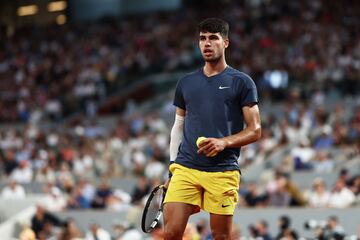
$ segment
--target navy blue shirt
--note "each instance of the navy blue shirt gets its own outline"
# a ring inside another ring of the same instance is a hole
[[[224,71],[214,76],[208,77],[204,74],[202,68],[181,78],[178,82],[175,93],[174,105],[186,111],[182,141],[179,150],[176,162],[187,167],[205,171],[213,172],[233,170],[239,170],[238,161],[237,161],[240,154],[240,148],[227,148],[214,157],[207,157],[203,154],[197,154],[196,139],[201,136],[207,137],[220,138],[235,134],[241,131],[244,126],[242,107],[251,103],[257,103],[258,101],[256,86],[252,79],[247,75],[230,67],[226,67]]]

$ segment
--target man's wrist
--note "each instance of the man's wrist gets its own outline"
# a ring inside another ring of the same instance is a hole
[[[228,140],[229,139],[225,137],[221,139],[223,143],[224,149],[229,147],[230,144],[231,146],[231,142]]]

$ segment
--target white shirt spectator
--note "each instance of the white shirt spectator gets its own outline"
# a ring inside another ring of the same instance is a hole
[[[20,185],[18,185],[15,181],[11,181],[10,179],[9,185],[3,188],[2,192],[1,193],[1,198],[8,199],[21,199],[25,198],[26,194],[24,188]]]
[[[130,207],[131,197],[128,193],[120,189],[116,189],[114,192],[114,193],[108,200],[108,210],[113,211],[117,211],[122,212],[120,211],[125,211]]]
[[[30,165],[26,160],[25,162],[24,160],[20,162],[18,167],[11,173],[10,178],[11,179],[12,179],[19,183],[30,183],[32,179],[33,175],[33,171],[30,166]]]
[[[139,165],[145,165],[146,161],[146,157],[144,153],[143,152],[139,150],[135,150],[132,155],[132,158],[135,163]]]
[[[35,181],[42,182],[55,182],[56,180],[56,176],[55,171],[48,166],[46,165],[37,172],[35,177]]]
[[[85,240],[111,240],[111,235],[105,230],[99,227],[95,230],[92,230],[87,232],[85,238]],[[95,238],[94,233],[95,231],[96,236]]]
[[[326,190],[324,181],[320,178],[316,178],[314,181],[313,185],[313,189],[314,189],[309,195],[309,205],[312,207],[319,208],[328,207],[330,196],[330,195],[329,191]]]
[[[21,137],[16,136],[15,132],[12,130],[10,130],[5,132],[5,136],[2,137],[4,138],[0,138],[0,148],[5,150],[8,149],[15,148],[17,149],[22,147],[23,145],[23,141]]]
[[[94,161],[92,157],[93,156],[88,155],[84,155],[84,156],[77,158],[74,161],[73,171],[78,175],[80,176],[91,170],[91,169],[93,165]]]
[[[330,193],[327,191],[326,191],[322,193],[318,193],[314,191],[315,192],[311,192],[309,196],[309,203],[311,207],[319,208],[323,208],[328,206],[329,201],[330,197]]]
[[[158,178],[156,177],[161,177],[164,171],[165,167],[163,164],[153,159],[147,164],[146,163],[145,172],[145,176],[149,179]]]
[[[302,163],[306,163],[310,161],[314,156],[315,155],[315,151],[312,148],[302,145],[299,146],[294,148],[291,152],[291,156],[294,158],[296,158],[296,157],[300,159]]]
[[[355,200],[355,196],[353,192],[345,186],[345,185],[342,180],[338,180],[336,184],[333,192],[331,193],[329,201],[329,206],[335,208],[345,208],[350,206]]]
[[[49,193],[47,194],[46,199],[47,203],[46,205],[48,210],[52,212],[56,212],[61,211],[65,209],[67,203],[66,199],[63,195],[60,189],[56,187],[52,187]]]

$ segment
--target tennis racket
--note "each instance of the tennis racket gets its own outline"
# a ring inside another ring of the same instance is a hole
[[[148,233],[149,233],[153,230],[160,220],[162,216],[163,212],[163,202],[165,197],[166,189],[163,185],[159,185],[153,189],[148,198],[144,209],[143,211],[142,218],[141,227],[143,232]]]

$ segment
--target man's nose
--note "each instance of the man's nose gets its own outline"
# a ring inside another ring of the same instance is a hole
[[[210,40],[208,39],[206,40],[205,41],[205,46],[210,46],[211,44],[210,45]]]

